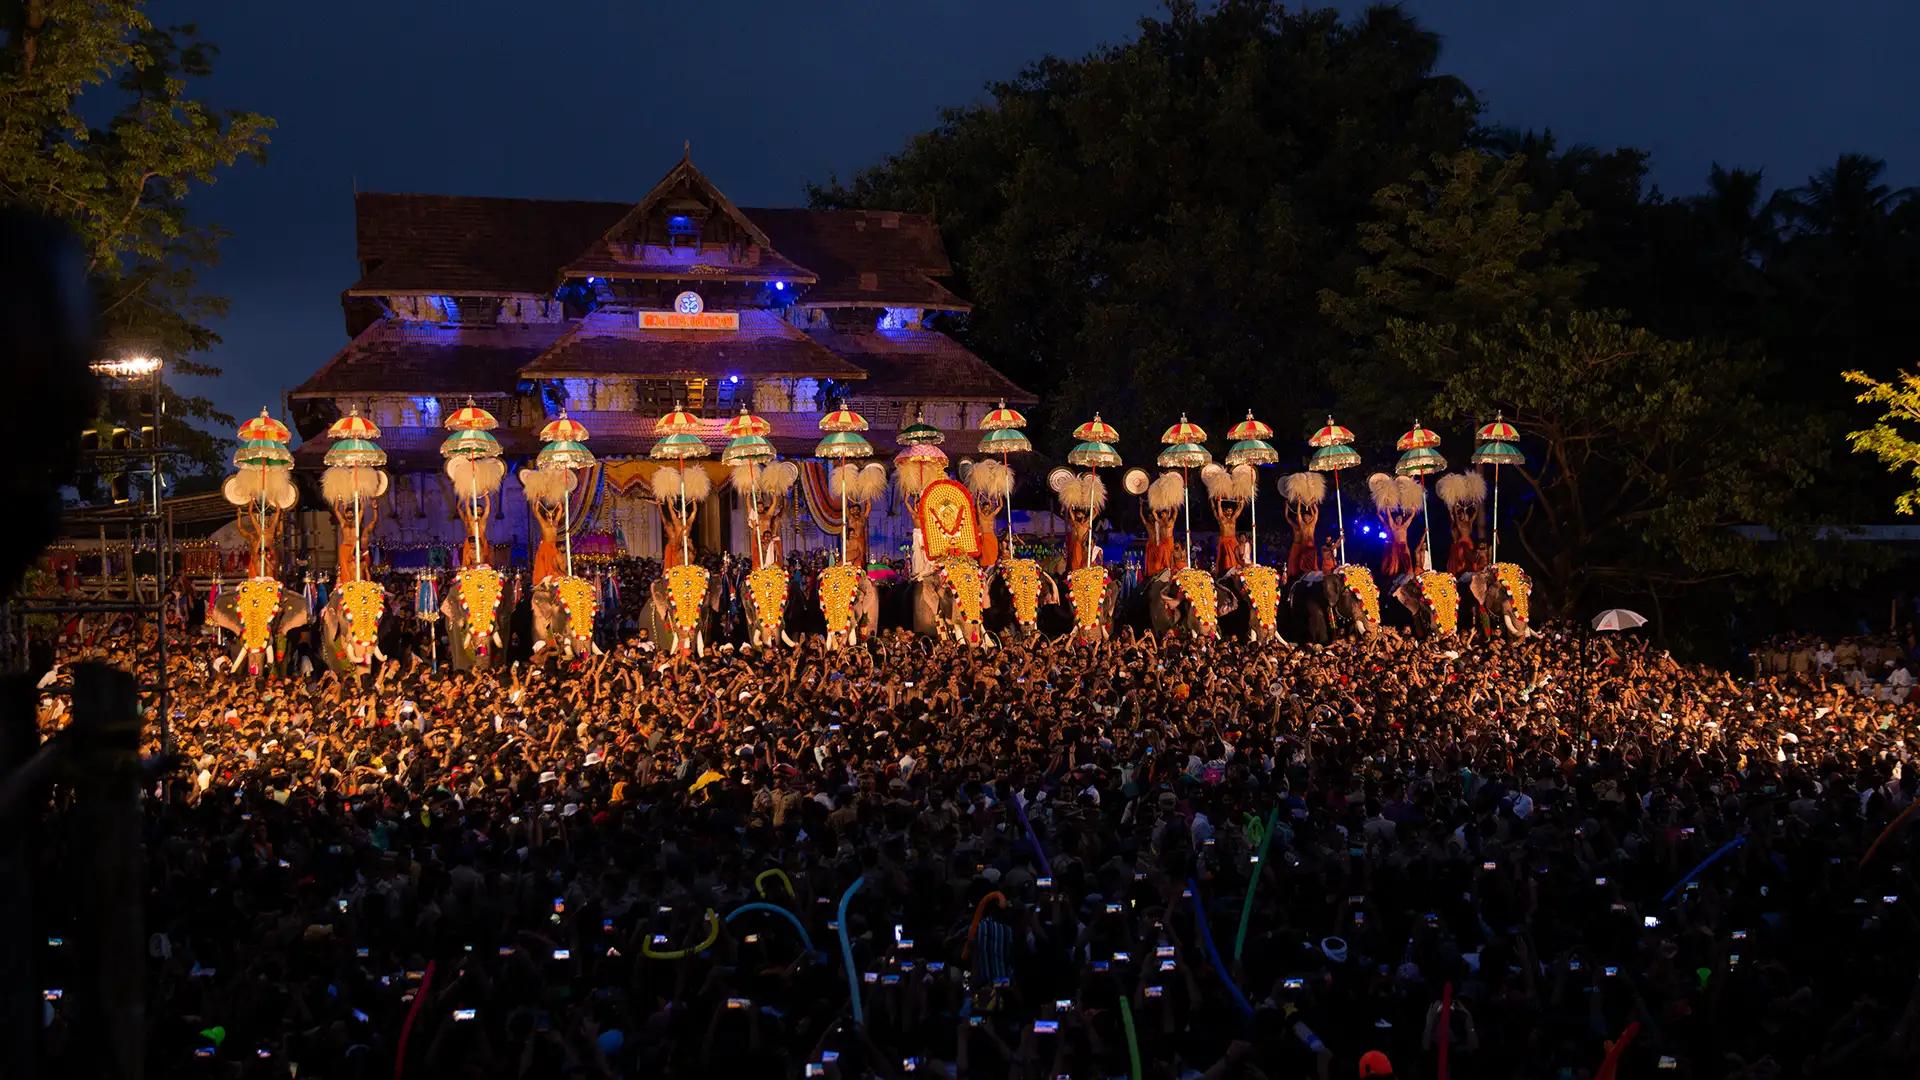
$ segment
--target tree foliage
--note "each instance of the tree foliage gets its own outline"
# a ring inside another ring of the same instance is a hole
[[[222,230],[189,216],[188,195],[243,157],[261,158],[273,121],[256,113],[216,110],[190,96],[191,81],[208,75],[217,52],[191,25],[156,27],[139,0],[18,0],[0,8],[0,200],[63,221],[79,236],[97,292],[101,339],[110,352],[157,354],[174,374],[217,375],[218,370],[191,357],[219,341],[207,322],[225,311],[225,301],[196,288],[196,270],[214,262]],[[208,399],[169,392],[169,415],[232,426]],[[197,428],[184,432],[170,432],[198,465],[216,465],[220,439]]]
[[[1365,260],[1356,240],[1374,191],[1403,179],[1435,154],[1456,151],[1472,132],[1478,104],[1460,81],[1434,73],[1438,40],[1396,9],[1379,8],[1346,23],[1333,11],[1287,12],[1267,0],[1226,0],[1202,12],[1191,2],[1172,3],[1165,18],[1142,21],[1136,40],[1075,60],[1050,58],[989,89],[986,103],[946,112],[939,125],[851,181],[814,190],[816,205],[920,209],[937,215],[974,312],[956,332],[966,343],[1044,399],[1034,430],[1057,437],[1097,409],[1120,428],[1130,460],[1152,452],[1154,436],[1184,408],[1197,417],[1237,418],[1251,401],[1283,429],[1325,412],[1320,362],[1340,340],[1316,314],[1317,294]]]
[[[1855,399],[1861,404],[1879,406],[1882,410],[1878,421],[1870,427],[1848,433],[1854,452],[1875,456],[1894,474],[1904,473],[1908,487],[1895,497],[1896,510],[1904,515],[1920,512],[1920,374],[1905,372],[1888,381],[1878,380],[1861,371],[1845,372],[1847,382],[1866,387]]]

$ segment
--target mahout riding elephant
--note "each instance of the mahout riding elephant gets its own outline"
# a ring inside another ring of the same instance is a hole
[[[1147,615],[1150,627],[1156,635],[1178,628],[1203,639],[1220,637],[1220,618],[1238,608],[1238,601],[1232,591],[1219,588],[1212,576],[1201,570],[1188,569],[1175,572],[1162,572],[1149,579],[1145,587]]]
[[[1473,575],[1469,584],[1469,591],[1489,631],[1502,633],[1511,638],[1522,639],[1530,634],[1530,610],[1532,583],[1529,576],[1518,565],[1511,563],[1499,563]]]
[[[372,669],[373,663],[387,659],[379,646],[378,639],[386,604],[384,592],[378,583],[365,579],[345,582],[335,587],[321,611],[321,652],[325,664],[339,676]]]
[[[306,624],[310,616],[309,604],[300,592],[286,588],[273,578],[257,577],[243,580],[231,587],[224,587],[206,615],[209,621],[234,633],[239,641],[232,659],[234,672],[238,672],[244,663],[249,674],[259,675],[263,670],[272,670],[285,653],[280,644],[288,633]]]
[[[560,575],[547,578],[534,586],[531,595],[533,622],[533,652],[536,660],[544,659],[543,652],[549,648],[564,661],[578,656],[598,655],[602,652],[594,642],[595,620],[598,608],[598,592],[594,583],[583,578]]]
[[[489,667],[504,647],[499,625],[503,612],[512,610],[506,601],[507,583],[504,576],[489,566],[470,566],[456,572],[441,603],[440,612],[446,620],[450,662],[457,672]]]

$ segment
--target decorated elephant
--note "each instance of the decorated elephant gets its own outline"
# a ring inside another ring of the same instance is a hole
[[[307,623],[310,616],[309,604],[301,593],[286,588],[271,577],[255,577],[243,580],[231,588],[223,588],[208,612],[207,620],[236,634],[239,643],[233,657],[233,669],[237,672],[244,666],[249,674],[257,675],[272,668],[282,655],[280,646],[287,634]]]
[[[786,630],[786,620],[792,594],[793,576],[783,565],[771,564],[759,568],[746,575],[740,595],[746,626],[747,639],[751,644],[762,647],[797,644]]]
[[[1471,577],[1469,589],[1489,631],[1497,630],[1512,638],[1523,639],[1530,634],[1530,601],[1533,587],[1529,576],[1516,563],[1497,563]]]
[[[834,649],[843,644],[857,644],[880,629],[880,599],[876,585],[866,570],[853,563],[839,563],[822,570],[818,581],[820,610],[825,624],[827,648]],[[910,624],[904,618],[901,625]]]
[[[1067,605],[1072,618],[1072,631],[1076,641],[1089,644],[1109,639],[1113,634],[1121,591],[1103,566],[1086,566],[1070,571],[1066,581]]]
[[[652,584],[641,625],[661,648],[677,653],[692,653],[703,656],[707,642],[716,641],[722,606],[722,586],[718,578],[697,565],[684,564],[671,568]]]
[[[1231,591],[1221,589],[1209,573],[1190,568],[1160,574],[1148,580],[1145,590],[1147,618],[1154,634],[1162,634],[1173,629],[1180,629],[1200,638],[1218,638],[1221,615],[1234,609],[1238,602]]]
[[[1280,630],[1282,592],[1279,573],[1274,568],[1255,564],[1240,567],[1221,580],[1222,588],[1231,591],[1246,613],[1245,631],[1249,640],[1257,642],[1283,640]]]
[[[1458,631],[1461,599],[1458,583],[1453,574],[1435,570],[1409,576],[1402,580],[1395,592],[1395,597],[1412,613],[1415,635],[1421,637],[1450,637]]]
[[[500,617],[507,608],[505,604],[506,580],[498,571],[486,566],[474,566],[457,571],[439,610],[446,620],[451,664],[457,672],[490,666],[505,646],[499,628]]]
[[[378,645],[378,634],[385,609],[385,594],[378,582],[363,579],[345,582],[335,587],[321,611],[322,654],[327,667],[342,676],[370,669],[375,662],[386,660]]]
[[[533,643],[532,648],[535,659],[543,659],[542,654],[549,649],[563,660],[601,653],[593,640],[598,604],[598,590],[593,582],[576,576],[555,575],[535,584],[531,592]]]
[[[993,645],[997,642],[985,629],[987,574],[971,558],[951,557],[940,562],[933,571],[914,579],[905,586],[910,624],[915,633],[925,636],[950,637],[963,643]]]
[[[1025,638],[1041,633],[1041,621],[1045,613],[1058,610],[1062,604],[1062,594],[1057,580],[1041,569],[1035,559],[1004,559],[992,572],[989,579],[989,603],[986,620],[988,626],[999,633]]]
[[[1287,589],[1288,606],[1295,640],[1317,644],[1327,644],[1337,636],[1370,636],[1381,626],[1380,593],[1370,569],[1360,564],[1345,564],[1326,574],[1311,573],[1295,580]]]

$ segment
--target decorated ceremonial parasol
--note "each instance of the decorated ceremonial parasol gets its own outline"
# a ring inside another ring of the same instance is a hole
[[[1093,419],[1076,427],[1072,434],[1078,443],[1068,454],[1069,463],[1085,467],[1091,476],[1099,467],[1117,467],[1122,464],[1121,456],[1112,444],[1119,440],[1118,432],[1110,425],[1106,424],[1096,411]],[[1090,503],[1088,510],[1087,566],[1093,565],[1093,547],[1092,530],[1094,511]]]
[[[897,433],[896,442],[902,446],[921,445],[936,445],[945,441],[944,432],[925,421],[923,412],[916,412],[915,421]]]
[[[284,444],[290,441],[291,434],[286,426],[271,416],[264,406],[259,416],[251,419],[241,425],[237,433],[239,438],[244,441],[264,441]]]
[[[894,464],[902,492],[906,496],[909,515],[917,521],[918,494],[931,482],[945,475],[949,461],[948,455],[931,441],[907,445],[895,455]]]
[[[268,577],[266,542],[267,537],[266,518],[269,485],[265,478],[269,471],[290,470],[294,461],[286,443],[292,438],[289,429],[270,415],[264,406],[259,416],[246,421],[236,432],[242,441],[233,458],[234,464],[244,470],[256,470],[260,477],[258,499],[254,500],[259,524],[256,536],[256,555],[257,577]]]
[[[1072,433],[1073,438],[1080,442],[1094,442],[1110,444],[1116,443],[1119,438],[1117,431],[1101,419],[1100,415],[1097,411],[1093,419],[1076,427]]]
[[[1243,465],[1254,467],[1276,463],[1279,457],[1277,449],[1269,441],[1274,433],[1271,427],[1255,419],[1250,409],[1246,419],[1229,430],[1228,438],[1234,441],[1222,461],[1230,469]],[[1251,532],[1250,543],[1254,563],[1258,564],[1257,483],[1249,503]]]
[[[331,425],[326,434],[335,441],[324,454],[323,463],[328,469],[347,469],[353,500],[354,553],[355,561],[352,581],[362,580],[363,552],[361,530],[363,493],[359,472],[361,468],[381,469],[387,463],[387,454],[373,441],[381,436],[378,427],[354,410]],[[384,482],[376,475],[376,493],[384,488]]]
[[[498,426],[497,419],[487,410],[478,406],[474,398],[469,395],[464,406],[448,416],[442,425],[449,431],[492,431]]]
[[[1517,445],[1520,436],[1518,430],[1497,412],[1495,421],[1481,427],[1476,434],[1478,444],[1470,459],[1474,465],[1492,465],[1494,470],[1491,536],[1491,563],[1498,565],[1499,497],[1499,470],[1502,465],[1521,465],[1525,463],[1524,455]]]
[[[702,425],[698,417],[683,409],[680,403],[676,402],[672,410],[658,419],[654,426],[654,434],[662,436],[697,434]]]
[[[1325,425],[1310,436],[1307,443],[1316,450],[1308,464],[1309,472],[1332,472],[1336,503],[1336,521],[1340,563],[1345,566],[1348,560],[1345,539],[1343,498],[1339,484],[1339,472],[1344,469],[1357,467],[1361,462],[1360,454],[1351,447],[1356,438],[1351,430],[1341,426],[1329,415]]]
[[[995,408],[987,413],[979,425],[980,431],[993,432],[1005,430],[1023,429],[1028,422],[1023,414],[1007,406],[1005,400],[1001,399]]]
[[[815,456],[834,462],[873,456],[874,450],[870,442],[858,433],[868,429],[868,422],[859,414],[845,407],[844,402],[840,407],[824,416],[819,422],[820,429],[827,433],[816,446]],[[841,517],[842,550],[840,562],[845,563],[848,552],[847,515],[847,483],[841,482]]]
[[[773,431],[770,422],[751,412],[743,401],[736,416],[726,422],[723,431],[731,440],[722,452],[721,462],[728,466],[748,465],[750,481],[756,481],[756,467],[772,461],[778,456],[767,436]],[[750,565],[757,567],[761,548],[757,481],[748,484],[749,522],[754,534],[755,556]]]
[[[1164,468],[1180,468],[1182,472],[1186,565],[1192,566],[1190,485],[1186,474],[1189,469],[1202,468],[1211,463],[1212,455],[1202,444],[1208,438],[1207,434],[1199,425],[1191,423],[1183,412],[1178,422],[1164,431],[1161,440],[1166,447],[1157,458],[1157,464]]]
[[[980,443],[981,452],[999,455],[1003,466],[1008,466],[1007,456],[1014,453],[1023,453],[1032,451],[1032,443],[1023,429],[1027,419],[1021,413],[1007,406],[1003,398],[994,410],[989,411],[981,421],[980,428],[984,433]],[[1012,475],[1009,467],[1008,478],[1009,488],[1007,497],[1004,501],[1008,524],[1008,542],[1010,551],[1014,547],[1011,487]]]
[[[688,430],[665,435],[651,448],[649,456],[654,460],[682,462],[708,456],[710,451],[701,439]],[[682,529],[682,565],[691,565],[689,529]],[[680,487],[681,517],[684,522],[687,514],[684,473],[681,473]],[[656,424],[656,431],[666,422],[667,418],[663,418],[661,422]],[[687,415],[677,410],[668,416]]]
[[[1447,464],[1444,457],[1435,448],[1441,443],[1438,434],[1425,428],[1416,420],[1413,428],[1399,438],[1395,448],[1404,452],[1395,467],[1396,475],[1416,478],[1421,482],[1422,498],[1421,511],[1427,538],[1423,546],[1424,571],[1433,571],[1432,550],[1432,525],[1427,503],[1425,477],[1445,470]]]
[[[442,444],[441,453],[447,460],[450,479],[456,469],[455,460],[465,460],[466,467],[458,469],[468,478],[467,491],[474,546],[474,567],[480,566],[486,561],[482,558],[483,546],[478,500],[479,490],[483,480],[478,464],[500,458],[503,452],[499,442],[490,432],[497,427],[497,420],[490,412],[480,407],[469,397],[465,406],[448,416],[442,425],[452,432]],[[494,481],[487,481],[491,492]]]
[[[544,426],[538,435],[546,443],[536,457],[536,466],[542,470],[576,470],[590,468],[595,462],[594,454],[583,444],[589,436],[583,425],[569,418],[563,409],[558,418]],[[563,537],[565,577],[574,577],[571,556],[571,502],[566,485],[561,488],[561,500],[563,511]]]

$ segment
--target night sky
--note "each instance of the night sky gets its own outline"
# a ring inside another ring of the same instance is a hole
[[[355,279],[352,190],[636,200],[675,162],[686,139],[697,164],[740,205],[798,205],[806,182],[855,172],[935,122],[938,108],[979,99],[984,85],[1047,53],[1072,56],[1127,37],[1155,0],[826,0],[811,4],[669,0],[586,0],[532,5],[491,0],[338,0],[322,6],[163,0],[152,11],[159,22],[196,21],[223,53],[199,94],[215,106],[258,110],[278,119],[266,165],[238,165],[194,197],[194,212],[232,232],[205,284],[233,301],[211,360],[227,372],[207,389],[226,410],[241,416],[273,403],[346,342],[338,294]],[[1844,151],[1885,157],[1895,186],[1920,181],[1920,73],[1908,46],[1920,37],[1920,6],[1898,0],[1839,2],[1620,0],[1601,5],[1482,0],[1407,4],[1445,39],[1440,68],[1462,77],[1487,101],[1489,123],[1553,130],[1563,142],[1649,149],[1654,183],[1672,195],[1698,191],[1710,163],[1764,169],[1771,184],[1794,185]]]

